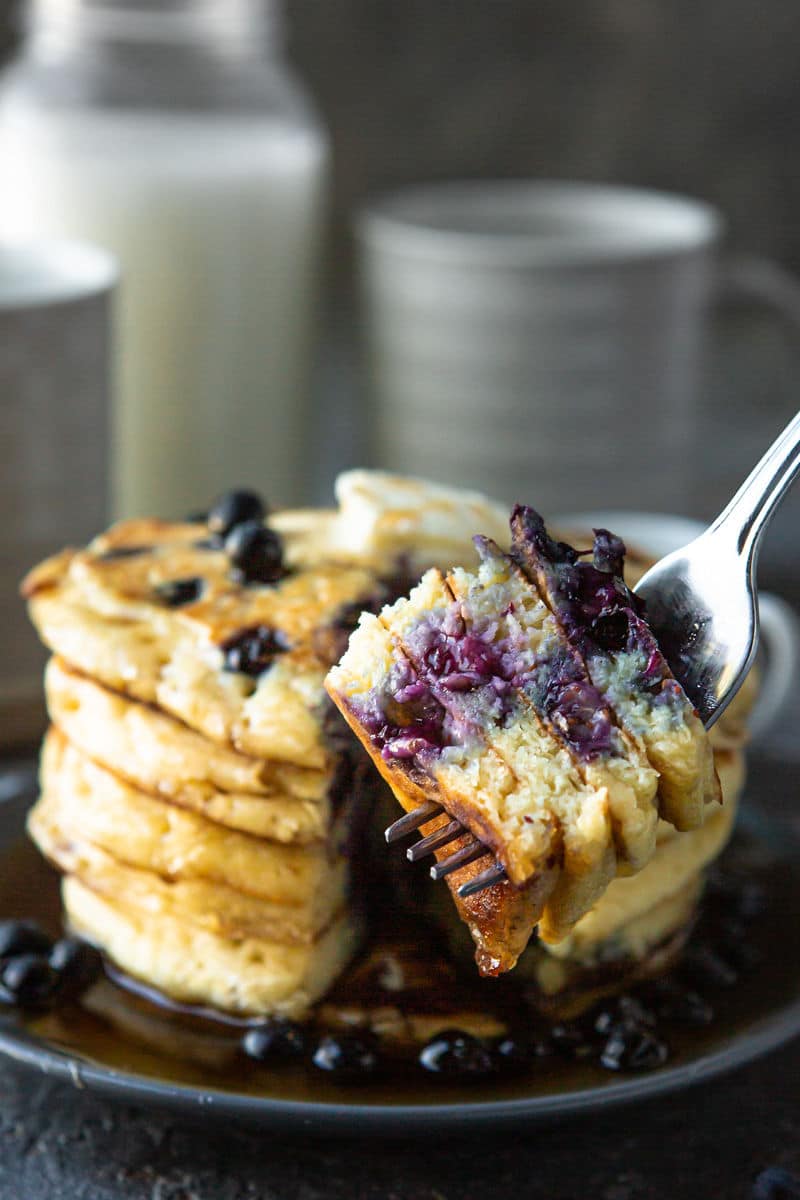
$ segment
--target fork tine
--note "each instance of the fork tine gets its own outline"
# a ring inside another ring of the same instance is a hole
[[[464,833],[464,827],[456,820],[451,820],[448,824],[409,847],[406,852],[409,861],[415,862],[441,848]]]
[[[467,898],[507,878],[505,868],[499,863],[495,862],[491,867],[459,887],[458,894],[462,899]]]
[[[485,846],[477,840],[473,840],[470,844],[464,846],[446,858],[441,860],[429,869],[431,878],[437,881],[445,877],[453,871],[472,862],[485,855],[489,852]]]
[[[415,831],[423,824],[434,817],[442,811],[442,806],[434,801],[427,801],[422,804],[396,821],[386,829],[385,836],[387,843],[393,843],[401,839],[405,836]]]

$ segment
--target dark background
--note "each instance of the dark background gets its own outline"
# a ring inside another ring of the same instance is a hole
[[[335,156],[335,217],[340,260],[352,207],[370,193],[410,181],[457,176],[547,176],[619,181],[687,191],[719,204],[728,215],[735,244],[774,255],[800,269],[800,4],[793,0],[504,0],[287,0],[291,57],[319,102],[333,136]],[[9,47],[15,0],[0,0],[0,47]]]

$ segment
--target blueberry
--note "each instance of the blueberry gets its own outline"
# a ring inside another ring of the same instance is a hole
[[[234,576],[238,581],[246,583],[273,583],[282,578],[285,573],[283,563],[283,545],[279,535],[258,521],[248,521],[235,527],[228,535],[225,542],[225,549],[231,561]]]
[[[726,988],[734,987],[740,977],[734,966],[721,954],[705,944],[701,944],[689,947],[685,954],[680,970],[682,976],[702,990],[709,987]]]
[[[290,647],[282,632],[263,625],[259,625],[240,631],[223,642],[221,646],[224,656],[225,669],[234,672],[240,672],[254,678],[260,675],[269,668],[277,655],[286,652]]]
[[[496,1067],[504,1074],[520,1074],[528,1070],[536,1059],[541,1056],[539,1044],[523,1035],[506,1034],[498,1039],[493,1046]]]
[[[796,1175],[783,1168],[773,1166],[767,1168],[760,1173],[754,1182],[751,1194],[753,1200],[800,1200],[800,1178]]]
[[[191,577],[166,581],[158,585],[155,589],[158,599],[169,607],[179,607],[196,601],[200,596],[204,588],[204,581],[197,577]]]
[[[49,955],[49,964],[59,975],[59,993],[63,999],[73,999],[81,995],[102,974],[102,956],[97,949],[81,939],[67,936],[55,943]]]
[[[302,1026],[285,1018],[275,1017],[247,1030],[242,1039],[242,1050],[248,1057],[261,1062],[276,1059],[301,1058],[307,1049],[307,1039],[306,1032]]]
[[[311,1061],[316,1068],[344,1081],[355,1082],[375,1076],[381,1066],[377,1051],[377,1040],[371,1034],[343,1034],[335,1035],[327,1034],[320,1039],[312,1055]]]
[[[691,1027],[701,1027],[709,1025],[714,1019],[714,1009],[702,995],[692,989],[685,988],[671,980],[661,982],[654,996],[654,1005],[659,1018],[668,1022]]]
[[[42,954],[24,953],[8,959],[0,972],[0,1000],[27,1009],[47,1008],[55,999],[59,981],[59,974]]]
[[[0,959],[23,953],[47,953],[52,945],[52,940],[41,928],[38,924],[30,920],[21,920],[8,919],[0,921]]]
[[[441,1032],[431,1039],[421,1050],[419,1056],[419,1064],[427,1071],[454,1079],[467,1079],[484,1077],[493,1073],[496,1069],[495,1058],[485,1044],[478,1039],[464,1032],[457,1030],[447,1030]]]
[[[250,521],[260,521],[266,513],[266,508],[262,500],[255,492],[247,490],[232,490],[221,495],[212,506],[207,517],[207,524],[210,531],[224,537],[237,525]]]
[[[583,1059],[593,1056],[595,1052],[595,1046],[580,1025],[574,1022],[564,1022],[553,1025],[550,1031],[550,1040],[556,1052],[564,1057],[572,1059]]]
[[[601,1052],[600,1062],[606,1069],[615,1071],[622,1070],[637,1071],[654,1069],[663,1065],[669,1056],[669,1047],[649,1029],[620,1026],[612,1032]]]
[[[628,995],[620,995],[612,1006],[599,1012],[594,1020],[594,1028],[597,1033],[605,1036],[619,1028],[651,1028],[655,1026],[656,1022],[655,1014],[636,997]]]

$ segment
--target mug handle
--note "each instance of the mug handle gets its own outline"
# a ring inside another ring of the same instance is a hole
[[[759,695],[747,722],[749,730],[754,739],[763,736],[782,714],[789,696],[796,684],[798,664],[800,660],[800,621],[796,612],[786,601],[769,593],[759,593],[760,639],[766,653],[766,665],[761,667],[761,677]]]
[[[800,279],[778,263],[764,256],[740,254],[722,258],[719,280],[723,295],[751,300],[766,306],[793,326],[800,327]]]

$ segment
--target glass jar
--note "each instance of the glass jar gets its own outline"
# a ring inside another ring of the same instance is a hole
[[[112,425],[115,508],[119,516],[146,513],[180,516],[231,485],[255,487],[277,503],[298,503],[307,492],[308,412],[312,334],[328,161],[327,138],[305,91],[283,58],[282,13],[276,0],[38,0],[32,10],[27,43],[6,75],[0,99],[0,237],[13,240],[66,235],[96,242],[115,254],[123,269],[117,328],[118,386]]]

